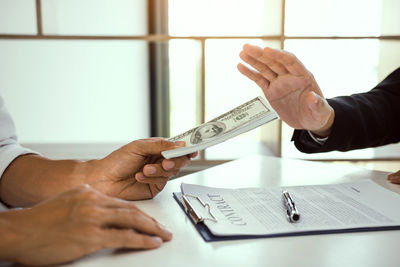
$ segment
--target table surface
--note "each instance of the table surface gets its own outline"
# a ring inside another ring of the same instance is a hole
[[[359,266],[399,266],[398,259],[398,254],[400,250],[400,231],[382,231],[351,233],[282,237],[213,242],[206,243],[173,198],[171,193],[179,191],[180,182],[191,183],[210,186],[230,188],[324,184],[345,182],[368,178],[400,194],[400,186],[391,184],[386,179],[387,173],[383,172],[368,170],[356,167],[279,158],[256,155],[227,163],[171,181],[157,197],[151,200],[137,202],[138,206],[164,224],[174,233],[174,238],[169,242],[163,244],[159,249],[142,251],[123,251],[105,250],[83,258],[67,266],[205,266],[308,266],[350,266],[354,267]]]

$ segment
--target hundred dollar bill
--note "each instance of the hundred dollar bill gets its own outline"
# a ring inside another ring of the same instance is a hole
[[[186,155],[206,148],[222,142],[267,123],[278,118],[277,114],[262,97],[257,97],[223,114],[218,117],[188,131],[174,137],[167,139],[170,141],[186,141],[186,146],[181,148],[164,151],[161,154],[168,159]]]

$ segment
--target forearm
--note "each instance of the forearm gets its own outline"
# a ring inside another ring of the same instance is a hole
[[[375,147],[400,142],[400,132],[397,126],[400,116],[400,110],[396,103],[400,97],[385,91],[376,89],[370,92],[346,97],[341,97],[333,99],[330,103],[338,114],[337,119],[332,129],[332,131],[325,145],[325,149],[329,151],[333,150],[346,151],[371,147]]]
[[[400,110],[382,104],[376,105],[372,103],[366,98],[367,94],[360,94],[351,96],[341,97],[329,100],[330,105],[335,109],[335,119],[329,133],[329,137],[323,145],[317,144],[309,135],[306,130],[296,130],[293,135],[292,140],[300,151],[307,153],[317,153],[335,151],[346,151],[384,145],[400,141],[400,132],[396,124],[399,119]],[[325,135],[316,133],[324,138]]]
[[[327,100],[329,104],[335,111],[335,119],[329,133],[329,137],[323,146],[315,144],[311,139],[306,131],[300,131],[296,130],[292,139],[299,150],[307,153],[326,152],[334,150],[345,151],[370,147],[374,147],[392,143],[396,143],[400,141],[400,127],[397,126],[400,119],[400,105],[398,104],[400,99],[400,68],[391,74],[371,91],[350,96],[343,96]]]
[[[83,162],[71,160],[52,160],[41,157],[37,155],[23,155],[14,160],[8,167],[1,178],[0,183],[0,195],[3,202],[11,206],[18,206],[20,207],[29,206],[55,195],[87,182],[88,177],[92,175],[92,169],[93,161]]]

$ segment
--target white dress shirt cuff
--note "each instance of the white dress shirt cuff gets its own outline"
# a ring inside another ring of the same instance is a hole
[[[324,145],[328,138],[328,136],[326,137],[319,137],[315,136],[312,132],[307,130],[308,133],[313,140],[320,145]]]

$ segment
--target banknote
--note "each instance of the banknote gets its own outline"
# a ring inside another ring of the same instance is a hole
[[[267,123],[278,118],[277,114],[262,97],[257,97],[253,99],[203,124],[176,136],[168,139],[170,141],[185,141],[187,146],[180,148],[171,150],[163,151],[162,154],[167,159],[186,155],[206,148],[222,142]]]

